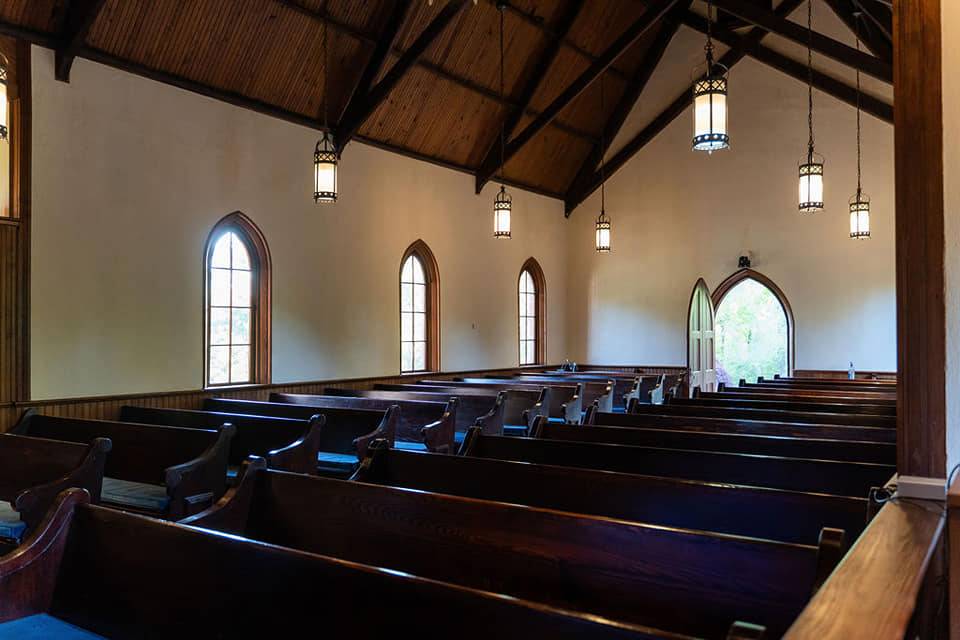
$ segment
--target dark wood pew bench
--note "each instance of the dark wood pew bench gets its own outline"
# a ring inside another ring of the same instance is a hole
[[[453,399],[457,400],[454,441],[457,445],[461,442],[468,428],[472,426],[481,426],[486,434],[502,436],[507,404],[507,392],[474,394],[468,393],[457,394],[440,388],[427,387],[432,391],[396,389],[355,390],[329,387],[324,390],[325,395],[348,397],[377,399],[383,401],[409,401],[448,402]],[[404,388],[407,385],[388,385]]]
[[[424,450],[441,453],[452,453],[454,449],[454,438],[456,418],[458,411],[458,400],[451,399],[444,402],[415,400],[387,400],[371,398],[346,397],[335,395],[324,395],[281,393],[270,393],[269,402],[296,404],[313,407],[319,410],[334,408],[348,408],[385,411],[394,406],[400,406],[401,412],[397,427],[397,436],[396,447],[414,450]]]
[[[460,455],[670,477],[711,482],[727,482],[736,484],[867,498],[872,488],[884,486],[895,471],[895,466],[870,463],[792,458],[709,451],[671,449],[614,444],[486,436],[471,429],[461,448]]]
[[[518,383],[530,385],[575,387],[575,397],[579,398],[581,411],[595,402],[607,410],[612,411],[615,404],[615,383],[609,379],[557,379],[546,376],[529,377],[500,378],[491,376],[480,378],[462,378],[467,383],[487,381],[504,384]],[[563,405],[569,402],[561,391],[559,397],[554,400],[551,409],[551,417],[560,420],[573,423],[579,422],[575,416],[571,416],[563,410]]]
[[[357,481],[614,518],[664,526],[686,528],[788,542],[817,544],[823,526],[845,530],[849,540],[854,540],[864,528],[868,515],[868,499],[687,480],[470,457],[434,455],[390,449],[378,442],[371,445],[366,458],[352,478]]]
[[[746,620],[766,626],[775,637],[782,633],[803,607],[816,586],[832,569],[842,549],[824,549],[822,557],[830,566],[818,566],[817,546],[781,543],[677,529],[466,498],[266,470],[263,460],[248,464],[240,485],[210,510],[182,522],[205,528],[216,529],[277,545],[401,571],[426,578],[455,583],[635,624],[708,637],[722,637],[733,621]],[[830,532],[829,537],[838,544],[843,532]]]
[[[746,419],[842,425],[867,427],[896,428],[896,416],[885,416],[839,413],[789,411],[785,410],[726,407],[695,406],[675,404],[644,405],[635,402],[631,407],[629,413],[692,416],[741,418]]]
[[[896,430],[887,428],[847,426],[734,418],[721,418],[697,416],[683,416],[656,414],[623,414],[605,413],[588,410],[584,418],[584,423],[609,426],[644,427],[659,428],[664,427],[707,432],[719,432],[798,437],[892,443],[896,443]]]
[[[27,531],[37,526],[61,491],[73,487],[84,488],[95,502],[99,502],[106,458],[111,446],[110,440],[103,438],[93,439],[89,445],[10,434],[0,434],[0,554],[19,544]]]
[[[105,505],[167,518],[177,519],[206,508],[225,492],[230,443],[236,429],[226,424],[215,430],[190,429],[111,421],[45,416],[28,409],[10,432],[17,434],[87,444],[98,438],[108,438],[113,445],[105,465],[101,499]]]
[[[639,376],[633,375],[600,375],[575,373],[559,374],[548,374],[528,372],[524,372],[513,376],[514,379],[538,382],[569,383],[586,383],[592,385],[608,385],[612,387],[613,392],[610,398],[610,410],[616,412],[624,411],[626,406],[625,398],[638,383]],[[591,398],[591,393],[589,389],[584,389],[584,406],[588,406],[599,399],[604,402],[606,393],[596,398]]]
[[[722,398],[708,397],[696,394],[694,398],[671,398],[667,404],[677,406],[697,406],[780,410],[809,413],[840,413],[896,417],[896,405],[851,404],[841,400],[819,401],[803,401],[770,399]]]
[[[228,478],[234,479],[241,464],[251,455],[264,457],[271,468],[301,473],[316,473],[319,450],[322,440],[322,429],[325,418],[321,415],[315,415],[307,419],[280,418],[219,412],[127,406],[121,407],[120,416],[121,421],[188,428],[215,429],[224,424],[230,424],[237,430],[231,442],[228,460]]]
[[[565,384],[525,382],[517,380],[497,380],[481,378],[466,378],[450,380],[424,380],[419,383],[428,386],[435,386],[453,388],[484,388],[496,390],[536,390],[538,394],[545,388],[550,388],[550,398],[549,417],[556,420],[575,423],[579,422],[583,409],[588,405],[583,403],[581,384]]]
[[[896,397],[896,388],[841,387],[836,387],[812,385],[756,384],[744,383],[734,387],[726,386],[718,390],[729,391],[734,389],[743,390],[754,393],[760,392],[781,393],[795,393],[819,395],[839,395],[855,397],[867,397],[891,399]]]
[[[455,637],[469,640],[514,637],[603,640],[688,640],[692,638],[552,608],[545,605],[308,552],[279,547],[132,514],[81,504],[86,498],[80,490],[61,494],[55,508],[16,552],[0,559],[0,638],[107,638],[120,639],[165,638],[286,638],[315,637],[379,639],[391,637]]]
[[[896,407],[896,400],[887,398],[852,397],[840,395],[807,395],[800,393],[755,393],[748,391],[733,392],[728,389],[722,392],[702,392],[698,388],[694,390],[695,397],[707,399],[732,399],[771,400],[828,403],[859,404],[887,407]]]
[[[317,473],[339,477],[346,477],[353,472],[365,454],[366,448],[375,439],[384,438],[393,446],[401,409],[394,405],[385,411],[341,408],[324,408],[321,413],[325,420],[320,437]],[[308,419],[317,414],[317,410],[310,407],[287,403],[275,403],[259,401],[212,398],[204,400],[203,409],[209,411],[299,419]]]
[[[663,429],[634,427],[591,425],[561,425],[541,422],[531,435],[535,438],[584,442],[593,442],[679,449],[690,449],[801,458],[878,463],[892,465],[896,463],[896,445],[891,443],[818,439],[806,437],[775,436],[717,432],[701,432],[679,428],[667,428]]]

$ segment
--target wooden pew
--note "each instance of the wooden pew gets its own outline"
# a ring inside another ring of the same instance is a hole
[[[781,422],[764,420],[694,416],[683,416],[660,414],[626,414],[604,413],[588,409],[583,421],[585,425],[593,424],[606,426],[674,428],[707,432],[720,432],[829,439],[892,443],[896,443],[896,430],[887,428]]]
[[[457,390],[471,388],[482,388],[498,390],[531,390],[536,389],[538,394],[542,388],[549,388],[551,405],[549,411],[550,417],[573,423],[577,423],[582,415],[583,408],[589,405],[583,403],[582,384],[572,385],[524,382],[513,380],[502,381],[479,378],[470,378],[462,380],[424,380],[419,383],[426,386],[444,387]]]
[[[845,530],[849,540],[855,540],[864,527],[868,513],[867,499],[621,473],[459,456],[442,456],[390,449],[378,442],[371,445],[366,458],[351,479],[358,481],[571,512],[603,516],[664,526],[694,529],[788,542],[816,544],[823,526]]]
[[[863,462],[891,465],[896,464],[896,444],[890,443],[820,439],[801,437],[758,435],[719,432],[707,433],[677,428],[660,429],[614,426],[593,426],[565,425],[539,422],[531,437],[549,440],[562,440],[576,442],[592,442],[666,448],[742,453],[784,457]]]
[[[776,384],[796,384],[830,386],[845,386],[854,387],[858,386],[869,387],[888,387],[894,389],[896,388],[896,380],[866,379],[860,378],[851,380],[845,377],[839,378],[820,378],[798,377],[790,377],[775,375],[773,378],[759,377],[757,382]]]
[[[892,407],[896,407],[896,400],[888,398],[852,397],[839,394],[835,395],[806,395],[801,392],[797,393],[763,392],[755,393],[747,391],[733,391],[729,388],[722,392],[703,392],[698,389],[694,390],[694,397],[710,399],[740,399],[763,400],[781,400],[785,401],[843,403],[848,404],[861,404]]]
[[[318,455],[323,441],[322,431],[325,419],[322,415],[315,415],[307,419],[279,418],[218,412],[140,407],[127,405],[120,408],[120,421],[188,428],[214,429],[223,424],[230,424],[237,430],[230,444],[228,477],[234,477],[241,464],[251,455],[264,457],[271,468],[301,473],[316,473]]]
[[[487,432],[494,436],[494,425],[502,423],[504,433],[508,427],[530,428],[523,418],[524,414],[541,414],[544,409],[536,405],[543,403],[544,391],[550,393],[548,389],[532,387],[515,388],[504,390],[487,386],[442,386],[423,383],[405,384],[376,383],[373,391],[395,391],[419,393],[442,394],[459,398],[466,403],[469,397],[489,398],[491,402],[503,393],[504,398],[503,409],[503,420],[490,420],[490,427]],[[490,419],[484,415],[485,424]],[[468,400],[473,403],[482,401]],[[546,407],[547,415],[550,407]]]
[[[896,405],[856,404],[848,403],[835,399],[827,401],[808,401],[769,399],[725,398],[705,397],[698,395],[695,390],[694,398],[670,398],[668,404],[678,406],[699,406],[779,410],[810,413],[845,413],[863,415],[874,415],[896,417]]]
[[[880,386],[856,385],[832,385],[797,383],[787,383],[765,382],[751,383],[741,380],[739,387],[750,389],[764,389],[774,391],[814,391],[835,393],[839,392],[855,394],[871,394],[892,397],[896,395],[896,388],[890,385]]]
[[[457,638],[476,640],[519,635],[530,638],[643,640],[658,639],[687,640],[691,638],[562,610],[535,603],[316,554],[279,547],[85,504],[82,492],[71,489],[18,551],[0,559],[0,624],[0,637],[24,637],[28,628],[37,637],[78,637],[76,626],[110,638],[291,638],[321,635],[338,638],[442,637],[454,630]]]
[[[345,477],[353,472],[360,459],[364,457],[367,446],[375,439],[384,438],[393,446],[401,409],[395,405],[385,411],[339,408],[328,408],[321,410],[325,420],[318,457],[318,473]],[[308,419],[317,413],[316,409],[301,405],[256,401],[212,398],[204,400],[203,409],[209,411],[300,419]]]
[[[109,438],[112,443],[112,450],[106,461],[101,498],[105,505],[172,519],[177,519],[204,509],[225,492],[230,444],[235,428],[226,424],[216,430],[189,429],[121,422],[45,416],[28,409],[10,432],[17,434],[87,444],[98,438]]]
[[[746,619],[765,626],[771,634],[780,635],[804,606],[816,584],[825,578],[839,559],[841,549],[771,542],[642,524],[431,493],[271,471],[260,461],[248,463],[242,483],[215,507],[184,522],[282,546],[388,568],[436,580],[454,583],[637,624],[710,637],[722,636],[733,621]],[[832,531],[823,538],[836,538],[838,546],[844,533]],[[818,551],[831,566],[818,566]]]
[[[370,398],[358,398],[324,395],[281,393],[270,393],[269,402],[297,404],[315,408],[319,410],[333,408],[349,408],[385,411],[397,405],[401,410],[397,427],[397,441],[421,444],[429,451],[444,453],[452,453],[454,448],[454,439],[456,416],[458,412],[458,399],[450,399],[445,402],[413,400],[385,400]]]
[[[735,407],[730,408],[674,404],[668,404],[652,406],[633,403],[628,412],[634,414],[648,414],[750,419],[776,421],[886,428],[896,428],[896,417],[856,414],[817,412],[805,412],[770,409],[759,409]]]
[[[505,384],[520,384],[558,386],[567,387],[576,386],[575,396],[580,398],[581,410],[595,402],[607,410],[613,410],[616,395],[615,382],[607,378],[597,379],[559,379],[542,376],[534,378],[498,378],[494,377],[474,378],[463,378],[463,382],[489,382]],[[568,401],[561,396],[554,400],[551,416],[558,418],[566,418],[561,407]]]
[[[513,375],[513,379],[537,382],[607,384],[613,386],[613,393],[611,398],[612,410],[624,410],[626,406],[624,398],[637,384],[641,377],[634,375],[600,375],[571,373],[561,374],[547,374],[528,372]]]
[[[73,487],[84,488],[95,502],[99,502],[106,458],[111,448],[111,441],[102,437],[92,440],[89,445],[10,434],[0,434],[0,554],[20,543],[25,533],[38,525],[61,491]]]
[[[859,497],[868,497],[871,488],[883,486],[895,472],[895,466],[870,463],[803,459],[706,451],[670,449],[613,444],[485,436],[471,429],[461,448],[460,455],[632,473],[714,482],[726,482],[745,485]]]
[[[753,394],[768,394],[785,395],[793,397],[797,396],[835,399],[840,398],[846,400],[861,399],[870,403],[881,400],[889,402],[896,400],[896,393],[874,392],[865,392],[809,388],[800,388],[794,389],[783,387],[766,387],[762,385],[727,386],[720,384],[717,392],[732,394],[748,393]]]
[[[436,391],[387,390],[383,389],[365,390],[343,389],[329,387],[324,390],[325,395],[335,396],[377,399],[387,401],[407,401],[448,402],[453,399],[457,399],[457,407],[454,438],[456,443],[462,442],[462,438],[470,426],[481,426],[485,433],[492,435],[503,435],[504,423],[507,417],[507,408],[510,404],[508,397],[511,392],[477,393],[465,393],[457,394],[454,389],[449,391],[443,388],[425,387]],[[388,385],[399,387],[408,385]],[[540,415],[539,408],[535,415]]]

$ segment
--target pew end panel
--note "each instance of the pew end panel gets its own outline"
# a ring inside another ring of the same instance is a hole
[[[459,398],[451,397],[448,402],[441,418],[435,422],[425,425],[421,430],[421,436],[428,451],[435,453],[452,453],[455,441],[455,432],[459,402]]]
[[[168,515],[171,519],[178,519],[207,508],[222,496],[226,490],[226,481],[230,447],[230,442],[236,431],[232,424],[226,423],[219,429],[217,437],[211,446],[198,457],[186,462],[167,468],[164,475],[167,495],[170,500]]]
[[[211,506],[195,514],[179,520],[180,524],[215,530],[242,536],[247,528],[251,504],[254,500],[258,476],[268,468],[267,460],[252,455],[241,467],[237,484],[229,489]]]
[[[27,537],[23,544],[7,555],[0,558],[0,612],[0,623],[11,620],[48,611],[53,601],[59,569],[66,549],[69,530],[73,521],[73,513],[78,506],[89,502],[89,495],[84,489],[70,488],[58,495],[51,507],[38,525]]]
[[[392,405],[385,413],[380,423],[374,431],[356,438],[353,442],[357,457],[362,460],[366,456],[366,452],[371,442],[377,439],[385,439],[392,447],[396,440],[396,432],[400,418],[401,410],[398,405]]]
[[[501,391],[497,393],[495,402],[493,408],[485,415],[477,418],[475,426],[480,427],[483,433],[490,435],[502,435],[503,433],[505,411],[507,399],[507,391]],[[473,429],[471,428],[468,433]]]
[[[106,457],[113,445],[108,438],[96,438],[91,442],[87,454],[81,464],[67,475],[47,483],[26,489],[16,496],[13,506],[20,514],[22,520],[31,530],[41,522],[58,495],[71,488],[79,488],[87,491],[89,500],[95,504],[99,503],[101,494]]]
[[[584,387],[583,383],[577,383],[575,392],[572,398],[561,406],[561,412],[565,424],[579,424],[583,416],[583,407]]]
[[[614,412],[614,402],[615,388],[616,384],[614,380],[610,380],[605,392],[593,401],[600,409],[602,411],[610,413]],[[579,424],[581,420],[582,416],[578,416],[576,421],[569,424]]]
[[[821,532],[818,544],[816,577],[811,595],[815,594],[826,581],[841,561],[846,550],[846,532],[839,529],[824,527]]]
[[[266,456],[267,463],[271,468],[313,475],[317,473],[317,462],[322,440],[322,430],[327,422],[324,415],[314,415],[309,420],[309,426],[301,438],[284,447],[268,452]]]

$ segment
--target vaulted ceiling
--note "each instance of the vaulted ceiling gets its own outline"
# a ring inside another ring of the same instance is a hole
[[[0,4],[0,32],[55,49],[57,78],[68,82],[73,58],[83,57],[314,128],[323,128],[325,117],[340,145],[354,139],[475,174],[478,191],[495,173],[499,161],[499,128],[506,127],[506,182],[565,200],[568,213],[599,185],[598,160],[605,156],[608,176],[687,108],[691,101],[689,87],[682,84],[631,137],[617,136],[680,29],[706,30],[702,0],[508,0],[504,9],[505,99],[499,95],[499,13],[496,0],[272,0],[3,0]],[[861,53],[839,39],[815,32],[812,49],[830,65],[818,65],[813,80],[818,90],[851,104],[857,97],[845,73],[855,68],[882,85],[862,98],[864,111],[892,123],[892,70],[891,10],[886,0],[812,0],[825,6],[852,31],[859,30],[866,49]],[[712,0],[719,11],[713,29],[723,64],[731,67],[746,55],[805,82],[805,57],[796,50],[807,43],[805,0]],[[329,87],[324,82],[324,25],[328,29]]]

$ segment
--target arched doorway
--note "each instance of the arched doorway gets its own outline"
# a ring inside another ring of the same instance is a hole
[[[688,313],[688,347],[689,391],[699,387],[702,391],[716,391],[717,375],[715,364],[715,352],[714,307],[709,290],[702,277],[696,284],[692,293]]]
[[[776,375],[790,375],[793,368],[793,318],[790,306],[784,294],[771,279],[751,269],[742,269],[731,276],[717,287],[712,297],[716,312],[715,321],[716,361],[718,382],[735,385],[742,379],[752,382],[761,376],[771,378]]]

